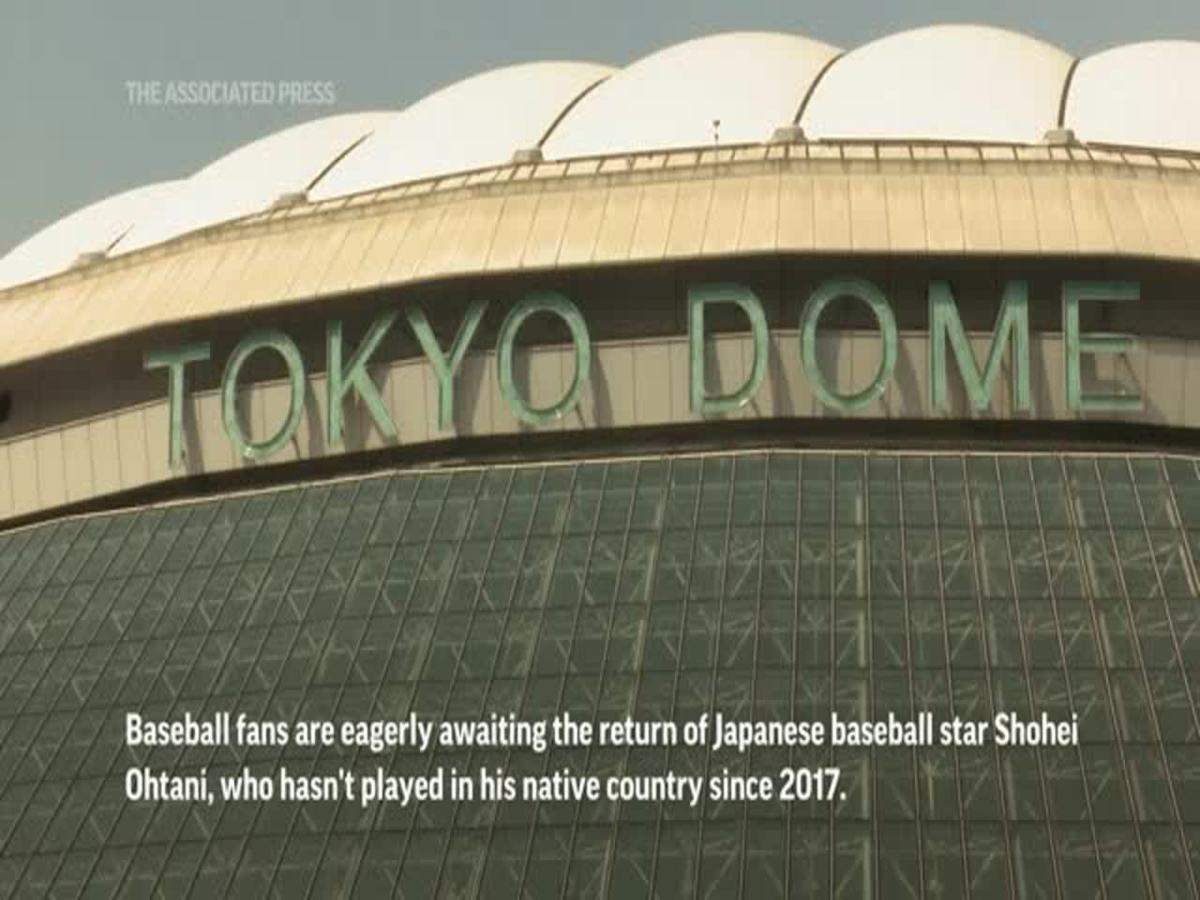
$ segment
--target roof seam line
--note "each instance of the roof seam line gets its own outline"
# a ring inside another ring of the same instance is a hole
[[[1060,99],[1056,128],[1061,128],[1065,127],[1065,117],[1069,94],[1073,81],[1074,76],[1081,61],[1081,58],[1074,58],[1065,78]]]
[[[540,150],[554,131],[563,120],[576,106],[582,100],[596,88],[609,79],[610,75],[605,75],[590,84],[575,96],[560,112],[550,124],[535,146]]]
[[[375,129],[371,129],[356,140],[339,153],[319,171],[315,177],[305,186],[305,193],[311,192],[322,179],[338,164],[365,141],[375,133]]]
[[[115,247],[133,230],[133,224],[131,224],[124,229],[104,247],[103,253],[106,255],[110,254]]]
[[[826,62],[809,85],[792,121],[792,125],[800,125],[802,117],[817,87],[834,64],[846,56],[848,51],[842,50]]]

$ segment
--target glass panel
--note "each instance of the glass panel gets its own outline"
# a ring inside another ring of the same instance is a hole
[[[19,894],[56,894],[294,896],[733,896],[1194,896],[1200,847],[1200,615],[1196,574],[1200,543],[1200,476],[1193,460],[1145,455],[822,453],[783,450],[374,476],[31,526],[0,536],[0,872]],[[1081,745],[725,751],[696,748],[558,748],[544,758],[522,748],[375,755],[341,748],[125,748],[119,712],[130,707],[160,719],[230,710],[265,719],[548,716],[686,721],[704,714],[763,719],[908,717],[916,712],[988,722],[999,712],[1077,720]],[[764,773],[836,762],[843,769],[841,802],[549,803],[288,804],[283,802],[142,805],[124,800],[123,777],[128,766],[271,774],[281,765],[317,775],[382,766],[396,774],[486,767],[515,773]]]

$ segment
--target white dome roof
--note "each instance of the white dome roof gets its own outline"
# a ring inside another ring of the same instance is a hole
[[[809,140],[949,141],[1041,144],[1051,128],[1068,127],[1084,142],[1200,152],[1200,42],[1157,41],[1114,48],[1074,64],[1070,55],[1040,40],[994,27],[943,24],[884,37],[839,57],[836,48],[794,34],[735,32],[695,39],[654,52],[619,71],[591,63],[543,62],[508,66],[456,82],[399,111],[330,116],[278,132],[235,150],[186,179],[130,191],[69,215],[0,257],[0,289],[67,269],[83,253],[119,254],[268,209],[284,194],[303,194],[315,202],[431,177],[508,164],[518,150],[539,148],[548,160],[712,145],[716,129],[721,145],[768,142],[776,128],[798,121]]]
[[[116,252],[126,252],[161,242],[181,234],[267,209],[283,194],[304,192],[320,174],[343,153],[395,114],[377,112],[336,115],[300,124],[272,134],[236,149],[192,175],[172,203],[162,205],[153,215],[142,218],[116,248]]]
[[[41,279],[68,269],[83,255],[105,253],[133,226],[134,222],[172,203],[184,185],[184,181],[168,181],[143,186],[108,197],[72,213],[52,223],[14,248],[0,260],[0,289],[14,285]]]
[[[606,66],[574,62],[539,62],[496,69],[447,86],[401,111],[331,169],[313,188],[312,199],[336,197],[415,179],[509,163],[516,151],[536,147],[558,116],[582,93],[613,70]]]
[[[1065,111],[1064,125],[1074,130],[1078,139],[1084,141],[1195,151],[1200,150],[1200,42],[1178,41],[1154,41],[1118,47],[1081,60],[1072,78]]]
[[[835,62],[817,85],[800,122],[809,138],[919,139],[1034,143],[1057,124],[1062,92],[1073,58],[1058,48],[1029,36],[990,27],[967,25],[938,25],[890,35],[854,50]]]
[[[839,54],[837,48],[799,36],[775,33],[735,32],[695,39],[660,50],[628,66],[584,96],[553,130],[543,147],[546,157],[552,159],[620,152],[711,145],[714,141],[714,120],[719,120],[719,139],[724,144],[768,141],[776,127],[792,124],[807,91],[824,67]]]

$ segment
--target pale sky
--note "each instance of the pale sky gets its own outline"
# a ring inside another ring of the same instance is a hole
[[[540,59],[581,59],[621,65],[669,43],[726,30],[775,30],[802,33],[846,48],[903,28],[942,22],[979,22],[1025,31],[1081,56],[1116,44],[1156,38],[1200,39],[1200,0],[791,0],[604,0],[587,4],[563,0],[4,0],[0,0],[0,104],[5,122],[0,138],[0,253],[54,219],[104,196],[148,182],[183,176],[238,145],[293,123],[335,112],[400,108],[441,85],[498,65]],[[253,106],[180,107],[132,105],[126,82],[197,80],[332,81],[338,101],[333,107]]]

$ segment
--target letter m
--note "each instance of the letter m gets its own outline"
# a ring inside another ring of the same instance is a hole
[[[1028,314],[1028,283],[1023,281],[1013,281],[1006,284],[984,370],[980,373],[975,356],[960,318],[951,288],[947,282],[935,281],[929,285],[929,356],[930,402],[934,411],[944,410],[948,402],[946,344],[951,347],[971,405],[975,410],[986,410],[990,405],[993,387],[1001,368],[1002,354],[1012,338],[1012,404],[1015,411],[1030,411],[1030,348]]]

